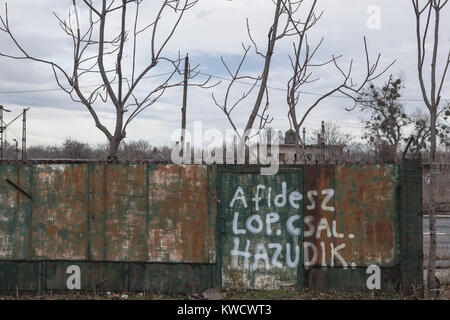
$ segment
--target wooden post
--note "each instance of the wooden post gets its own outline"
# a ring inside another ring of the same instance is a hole
[[[321,141],[320,139],[321,146],[322,160],[324,164],[325,162],[325,128],[324,121],[322,121],[321,126]]]
[[[182,131],[180,144],[181,142],[181,157],[185,156],[184,155],[185,143],[186,117],[187,101],[188,80],[189,70],[189,60],[188,53],[185,58],[184,80],[183,102],[182,111],[182,118],[181,129]]]
[[[23,123],[22,140],[22,161],[24,162],[26,159],[26,112],[27,112],[29,108],[23,110]]]

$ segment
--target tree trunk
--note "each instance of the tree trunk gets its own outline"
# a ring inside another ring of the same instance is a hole
[[[252,130],[254,122],[258,114],[261,104],[263,100],[267,85],[271,63],[271,61],[274,51],[275,46],[277,39],[277,34],[280,14],[281,10],[282,2],[281,0],[277,0],[273,24],[271,28],[267,51],[265,58],[264,71],[263,69],[261,84],[259,90],[254,107],[246,125],[245,130],[246,132]]]
[[[108,142],[110,143],[108,152],[107,159],[108,161],[117,162],[118,160],[118,153],[120,144],[123,138],[121,137],[123,136],[113,136],[111,140]]]
[[[124,109],[123,105],[118,105],[120,106],[116,106],[116,122],[114,134],[110,139],[110,144],[109,153],[107,157],[107,160],[113,162],[117,162],[118,160],[118,152],[121,141],[125,138],[126,135],[123,129],[123,121]]]
[[[437,178],[436,165],[436,119],[437,115],[435,109],[430,110],[431,130],[431,139],[430,162],[430,181],[431,185],[430,204],[429,221],[430,243],[429,252],[427,280],[428,284],[428,289],[436,289],[435,273],[436,265],[436,219],[435,215],[436,211]]]

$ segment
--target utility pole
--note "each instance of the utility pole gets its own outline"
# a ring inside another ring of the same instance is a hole
[[[9,112],[11,111],[6,109],[2,106],[4,105],[0,105],[0,160],[3,160],[3,149],[4,141],[3,136],[5,128],[6,130],[6,124],[4,127],[3,112],[4,111]]]
[[[307,128],[303,127],[303,145],[305,149],[306,146],[306,129]]]
[[[23,110],[23,123],[22,140],[22,162],[25,162],[26,158],[26,112],[30,109],[28,108],[27,108]]]
[[[183,103],[182,110],[182,116],[181,131],[182,129],[181,139],[180,144],[181,142],[181,157],[185,156],[184,155],[185,143],[186,117],[187,101],[188,80],[189,70],[189,60],[188,53],[185,58],[184,79]]]
[[[321,126],[321,148],[323,162],[325,159],[325,128],[324,121],[322,121]]]

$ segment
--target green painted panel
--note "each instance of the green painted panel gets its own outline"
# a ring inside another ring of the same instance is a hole
[[[303,225],[302,181],[303,177],[301,168],[290,170],[286,169],[273,176],[261,176],[258,171],[247,170],[245,166],[241,172],[223,170],[220,174],[220,182],[221,218],[219,227],[221,246],[222,288],[259,289],[266,290],[303,287],[303,277],[302,273],[303,255],[302,233]]]
[[[328,291],[349,292],[354,292],[369,291],[366,284],[368,279],[372,274],[367,272],[367,268],[361,267],[351,269],[337,268],[328,269],[316,268],[309,269],[306,273],[306,284],[308,288],[314,291],[320,291],[324,292]],[[393,267],[391,268],[380,268],[380,290],[392,290],[397,288],[399,284],[399,273],[398,268]]]
[[[127,279],[128,275],[128,263],[98,262],[68,261],[46,261],[46,291],[78,291],[103,292],[107,291],[118,292],[124,292],[128,291]],[[72,286],[77,283],[74,277],[75,273],[79,278],[79,289]]]
[[[0,290],[3,292],[12,292],[16,290],[16,286],[18,286],[18,277],[17,272],[18,270],[16,261],[0,261]]]
[[[140,264],[132,263],[129,266],[129,287],[130,291],[141,292],[148,294],[169,293],[194,293],[202,292],[209,288],[215,287],[213,276],[215,266],[211,264],[177,264],[155,263]]]
[[[400,188],[399,192],[400,202],[400,230],[399,235],[401,243],[401,253],[400,264],[402,289],[406,293],[412,293],[417,294],[417,292],[423,293],[423,228],[422,205],[422,172],[419,160],[404,160],[400,167]]]
[[[15,293],[16,291],[39,292],[41,288],[41,262],[6,261],[0,261],[0,291],[5,292]]]
[[[31,200],[5,181],[8,179],[28,193],[31,193],[31,174],[32,168],[27,166],[7,166],[1,165],[0,168],[0,259],[26,259],[30,257],[30,237],[31,215]]]

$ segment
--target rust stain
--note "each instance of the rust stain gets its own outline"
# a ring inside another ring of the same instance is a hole
[[[305,261],[315,266],[329,266],[331,262],[330,250],[332,242],[334,244],[332,232],[332,223],[334,219],[334,213],[330,211],[326,211],[322,209],[322,204],[325,200],[324,190],[332,189],[333,167],[322,165],[306,165],[304,170],[305,174],[304,181],[304,221],[305,231],[304,235],[305,249]],[[334,207],[334,197],[327,201],[327,207]],[[318,230],[319,225],[322,221],[322,227]],[[322,228],[328,225],[328,228]]]
[[[33,219],[33,255],[37,258],[70,259],[83,259],[86,255],[87,233],[87,205],[84,198],[85,191],[87,172],[87,166],[53,165],[40,165],[35,167],[36,177],[35,176],[36,192],[34,196]]]
[[[344,228],[344,235],[349,236],[346,247],[342,250],[347,260],[356,265],[366,265],[372,262],[383,264],[392,263],[395,257],[395,227],[396,211],[395,194],[396,180],[395,167],[390,165],[377,165],[373,166],[337,166],[335,175],[336,185],[336,197],[338,205],[336,209],[337,222]]]
[[[200,166],[157,166],[152,168],[150,175],[150,189],[149,193],[150,209],[149,247],[149,256],[151,261],[173,261],[208,262],[207,245],[207,196],[207,176],[206,167]]]

